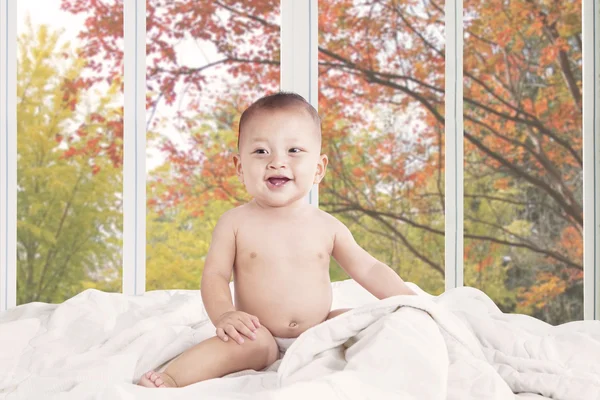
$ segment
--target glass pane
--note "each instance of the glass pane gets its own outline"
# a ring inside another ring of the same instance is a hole
[[[554,324],[583,318],[583,279],[582,144],[581,0],[567,0],[559,2],[501,0],[483,1],[464,1],[464,130],[465,284],[482,289],[506,312],[525,313]]]
[[[357,240],[366,250],[398,272],[403,279],[415,283],[431,293],[441,293],[444,288],[444,175],[443,164],[444,104],[444,3],[426,0],[349,2],[340,0],[319,0],[319,111],[323,119],[324,149],[330,160],[327,176],[320,187],[319,200],[321,207],[347,224]],[[346,279],[346,275],[337,265],[333,265],[331,276],[335,280]]]
[[[94,57],[94,52],[86,51],[86,44],[80,35],[90,34],[84,18],[66,0],[18,0],[17,5],[18,24],[17,141],[18,150],[17,181],[18,192],[17,211],[17,304],[35,301],[61,302],[87,288],[115,291],[121,291],[122,227],[122,111],[121,72],[115,73],[110,81],[97,79],[99,59]],[[117,26],[122,17],[122,5],[114,5],[112,16],[103,18],[108,27]],[[122,42],[117,42],[111,51],[122,56]]]
[[[264,0],[252,2],[171,2],[147,1],[147,8],[147,170],[148,174],[147,243],[147,289],[198,289],[213,228],[222,213],[248,200],[245,190],[238,180],[233,169],[232,156],[237,150],[237,126],[240,113],[255,99],[279,89],[280,0]]]

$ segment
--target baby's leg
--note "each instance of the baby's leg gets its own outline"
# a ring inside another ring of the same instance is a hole
[[[341,314],[351,310],[351,308],[343,308],[345,309],[340,309],[332,310],[329,314],[327,318],[327,320],[331,319]]]
[[[151,371],[142,376],[138,384],[149,387],[160,387],[185,386],[205,380],[220,377],[235,372],[247,369],[262,370],[277,360],[279,353],[278,347],[270,332],[262,325],[256,332],[256,340],[246,338],[243,344],[239,344],[232,340],[224,342],[219,337],[212,337],[187,350],[170,363],[163,373]]]

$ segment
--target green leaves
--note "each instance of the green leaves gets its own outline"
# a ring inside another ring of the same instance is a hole
[[[59,36],[49,31],[47,27],[40,27],[36,30],[32,26],[19,39],[17,97],[18,126],[17,131],[18,162],[17,167],[17,230],[18,252],[17,295],[19,304],[31,301],[60,302],[90,286],[89,281],[102,284],[119,280],[122,242],[122,214],[119,201],[122,182],[120,168],[115,168],[109,158],[94,158],[86,154],[86,143],[76,135],[77,127],[87,119],[91,110],[109,120],[116,108],[107,105],[115,93],[101,94],[92,101],[85,86],[67,86],[64,81],[76,81],[85,63],[74,57],[67,46],[58,49]],[[84,101],[91,105],[84,110]]]

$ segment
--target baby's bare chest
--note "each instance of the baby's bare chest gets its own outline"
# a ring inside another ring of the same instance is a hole
[[[329,264],[334,239],[330,231],[319,225],[308,223],[302,226],[277,223],[278,224],[256,224],[239,227],[236,237],[236,266],[270,265],[272,266],[317,265]]]

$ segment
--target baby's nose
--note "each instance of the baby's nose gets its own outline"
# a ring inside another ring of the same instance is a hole
[[[282,159],[278,158],[274,158],[269,164],[268,167],[271,169],[276,169],[285,168],[285,163]]]

